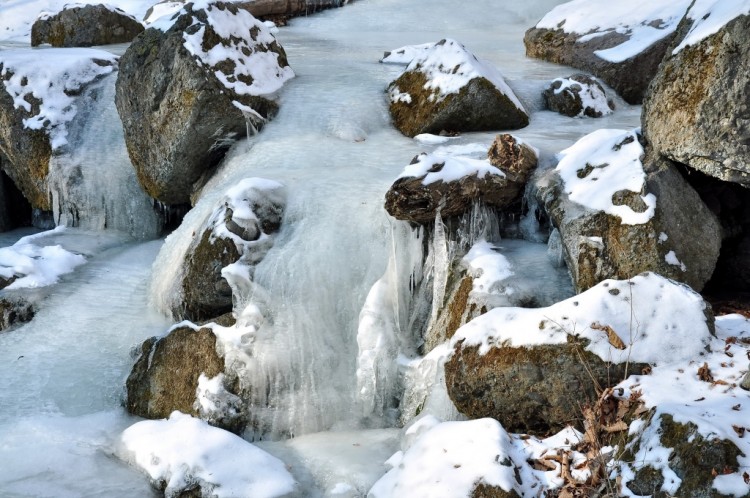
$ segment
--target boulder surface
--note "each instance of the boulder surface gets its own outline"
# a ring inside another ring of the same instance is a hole
[[[145,29],[135,18],[120,9],[102,4],[97,5],[70,5],[54,15],[42,15],[32,24],[31,37],[31,45],[36,46],[48,43],[54,47],[86,47],[130,42]]]

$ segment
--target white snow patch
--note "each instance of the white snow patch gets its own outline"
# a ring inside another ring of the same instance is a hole
[[[536,27],[553,30],[560,29],[567,33],[574,33],[584,35],[578,42],[586,41],[598,36],[603,36],[611,32],[615,32],[629,36],[628,40],[621,44],[611,48],[594,52],[599,57],[613,63],[622,62],[640,53],[658,41],[674,33],[680,21],[691,3],[691,0],[638,0],[613,2],[609,0],[575,0],[557,6],[548,13],[537,23]]]
[[[495,308],[458,329],[451,341],[452,347],[464,340],[464,347],[479,346],[479,353],[484,354],[494,347],[504,345],[519,347],[549,344],[565,344],[571,334],[591,341],[585,348],[603,359],[614,363],[637,362],[656,364],[668,364],[678,361],[688,361],[700,355],[712,338],[704,314],[706,304],[701,296],[686,286],[652,273],[645,273],[626,281],[606,280],[583,293],[545,308],[532,309],[520,308]],[[619,349],[612,345],[606,331],[600,329],[609,326],[624,344],[625,349]]]
[[[147,473],[153,481],[166,483],[165,496],[175,496],[193,484],[200,484],[204,493],[218,498],[240,496],[251,496],[259,498],[268,498],[282,496],[295,490],[295,482],[282,461],[270,455],[235,435],[179,412],[173,412],[167,420],[150,420],[137,423],[125,430],[121,437],[122,444],[121,457]]]
[[[59,245],[41,246],[34,243],[35,239],[54,233],[60,233],[65,231],[65,227],[58,227],[54,230],[23,237],[11,247],[0,248],[0,277],[8,279],[14,276],[18,277],[14,282],[5,288],[9,290],[23,288],[35,288],[42,287],[56,283],[61,275],[72,272],[76,267],[86,262],[84,256],[71,253]]]
[[[419,134],[412,138],[417,141],[423,144],[432,145],[440,144],[448,142],[453,137],[436,135],[432,134],[425,133],[423,134]]]
[[[462,156],[443,155],[436,153],[430,154],[422,153],[416,158],[416,162],[405,167],[403,171],[398,178],[413,177],[424,177],[421,184],[428,185],[439,181],[446,182],[456,181],[469,176],[476,176],[481,179],[489,175],[506,176],[501,170],[494,166],[486,159],[480,160]]]
[[[598,86],[585,84],[570,78],[557,78],[551,83],[560,82],[561,86],[553,91],[556,95],[566,91],[572,94],[576,93],[571,87],[576,86],[581,89],[577,93],[581,99],[582,107],[577,117],[584,117],[584,111],[589,108],[603,116],[609,115],[613,112],[609,105],[608,100],[603,90]]]
[[[479,240],[472,246],[470,250],[463,258],[463,262],[467,264],[469,268],[469,272],[473,279],[473,288],[472,292],[479,293],[506,292],[510,290],[506,288],[499,289],[500,282],[509,278],[515,273],[511,270],[511,265],[507,258],[495,250],[497,247],[484,240]]]
[[[225,375],[221,373],[210,379],[202,372],[198,380],[198,385],[196,391],[196,400],[193,407],[198,411],[201,418],[211,423],[215,421],[222,420],[233,419],[239,416],[242,403],[240,398],[226,390],[225,385]]]
[[[436,43],[426,43],[422,44],[405,46],[386,52],[387,55],[380,59],[380,63],[398,64],[407,65],[419,55],[434,47]]]
[[[564,183],[566,192],[571,200],[591,209],[620,217],[622,224],[631,225],[647,223],[654,215],[657,198],[652,194],[641,195],[646,177],[641,161],[644,151],[638,140],[638,130],[629,131],[608,129],[601,129],[583,137],[572,146],[559,153],[559,162],[556,169]],[[626,190],[639,194],[648,209],[638,213],[626,205],[614,205],[612,197],[616,192]]]
[[[476,78],[484,78],[491,82],[500,92],[508,97],[520,111],[525,112],[521,103],[507,84],[499,71],[488,62],[477,59],[474,55],[467,51],[463,45],[453,39],[446,39],[417,54],[407,67],[406,71],[419,71],[426,76],[427,80],[424,89],[434,91],[431,97],[439,101],[451,94],[457,93],[472,80]]]
[[[86,48],[49,48],[47,49],[20,49],[0,51],[0,74],[5,90],[12,97],[15,109],[23,109],[29,113],[34,112],[32,104],[26,100],[31,97],[40,101],[39,110],[30,117],[23,120],[24,127],[35,130],[44,129],[49,135],[52,148],[57,149],[67,144],[67,125],[77,114],[76,97],[68,95],[78,93],[82,88],[96,79],[113,72],[117,66],[117,58],[109,52]]]
[[[658,242],[661,243],[665,242],[667,241],[669,237],[668,236],[665,232],[661,232],[658,237]]]
[[[167,16],[169,16],[169,20],[185,6],[184,2],[176,1],[169,2],[157,3],[151,7],[151,11],[148,16],[143,19],[144,23],[149,27],[154,27],[161,30],[162,23],[156,24],[158,20],[167,20]]]
[[[727,24],[739,16],[750,14],[750,0],[696,0],[687,13],[687,17],[693,21],[693,23],[688,33],[678,46],[673,51],[674,55],[686,47],[697,44],[706,38],[718,32]]]
[[[665,256],[665,260],[668,264],[680,267],[683,272],[687,270],[686,265],[677,258],[676,254],[673,250],[668,252]]]

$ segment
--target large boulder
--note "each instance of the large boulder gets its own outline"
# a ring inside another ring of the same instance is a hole
[[[456,41],[445,38],[431,48],[416,55],[403,74],[390,84],[388,88],[391,115],[395,126],[404,134],[411,137],[425,133],[518,129],[528,125],[529,119],[521,103],[496,69],[488,63],[479,60]]]
[[[264,24],[236,5],[217,2],[197,10],[191,3],[177,14],[166,31],[152,28],[139,35],[121,58],[115,102],[122,121],[129,154],[142,186],[150,196],[168,205],[188,203],[195,183],[216,166],[233,141],[246,135],[248,128],[259,127],[276,113],[277,105],[271,96],[294,74],[287,62],[284,51]]]
[[[103,45],[129,42],[144,30],[143,25],[134,18],[118,8],[103,4],[93,5],[74,5],[65,6],[60,12],[53,14],[43,14],[33,23],[31,31],[31,46],[37,46],[43,44],[49,44],[55,47],[89,47],[95,45]]]
[[[136,361],[126,382],[126,407],[129,412],[142,417],[156,419],[167,418],[174,410],[206,419],[212,424],[234,431],[242,430],[244,423],[241,402],[232,391],[237,389],[224,376],[225,364],[216,347],[217,339],[210,327],[199,328],[195,326],[186,325],[175,328],[163,338],[149,338],[142,344]],[[217,410],[218,403],[223,405]]]
[[[628,103],[635,104],[641,103],[650,82],[653,78],[661,61],[675,37],[676,27],[691,2],[687,0],[679,0],[672,2],[655,2],[641,5],[637,8],[626,2],[613,3],[607,0],[575,0],[555,7],[534,26],[525,33],[524,42],[528,56],[574,67],[592,73],[617,91]]]
[[[210,319],[231,311],[233,306],[232,289],[222,272],[229,265],[241,265],[246,276],[251,279],[254,267],[265,255],[273,244],[274,236],[280,227],[285,203],[285,193],[281,184],[268,180],[250,178],[242,181],[228,191],[213,212],[203,224],[196,237],[184,256],[180,285],[183,300],[174,304],[172,311],[174,318],[198,321]]]
[[[613,386],[633,372],[640,373],[645,366],[663,361],[666,350],[672,360],[691,359],[701,354],[713,338],[714,324],[710,307],[702,297],[687,287],[654,274],[644,274],[627,281],[608,280],[581,294],[546,308],[532,309],[502,307],[493,309],[460,328],[449,343],[453,351],[445,365],[446,386],[451,399],[460,411],[470,418],[493,417],[510,431],[541,432],[563,428],[567,424],[581,425],[581,407],[596,400],[598,390]]]
[[[446,156],[438,154],[420,154],[405,169],[385,195],[385,209],[395,218],[421,224],[433,223],[438,212],[444,218],[457,216],[471,210],[475,202],[480,201],[485,205],[500,209],[507,208],[520,200],[526,182],[537,165],[537,152],[532,148],[507,134],[498,136],[491,147],[487,159],[483,160],[460,156]]]
[[[574,286],[579,293],[608,278],[626,279],[645,271],[653,271],[701,290],[713,273],[719,254],[722,236],[719,222],[677,170],[674,164],[644,151],[638,131],[600,130],[586,136],[561,153],[560,163],[537,181],[537,197],[561,235],[564,258],[572,276]]]
[[[722,21],[717,13],[704,19],[706,12],[695,6],[688,13],[679,30],[688,36],[665,59],[644,102],[642,121],[644,135],[658,153],[716,178],[750,186],[750,69],[750,41],[747,36],[750,26],[750,15],[733,14],[735,18],[717,31],[709,25]]]
[[[611,114],[614,109],[614,103],[607,98],[605,90],[599,82],[594,78],[584,74],[575,74],[565,78],[556,78],[543,92],[543,97],[547,106],[551,110],[570,117],[591,117],[596,118]]]
[[[10,177],[33,207],[46,211],[51,209],[47,180],[51,156],[62,149],[67,143],[68,125],[77,113],[76,100],[86,86],[115,70],[117,66],[116,57],[106,51],[83,49],[25,49],[5,50],[0,53],[0,79],[4,85],[0,92],[0,151],[5,157],[1,164],[6,174]]]

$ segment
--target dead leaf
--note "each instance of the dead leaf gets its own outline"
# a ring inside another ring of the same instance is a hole
[[[747,430],[743,427],[732,425],[732,427],[739,437],[742,438],[744,435],[746,431]]]
[[[607,335],[609,343],[615,348],[621,350],[625,350],[626,346],[622,340],[616,332],[608,325],[603,325],[595,322],[590,325],[591,329],[597,330],[604,331]]]
[[[735,405],[731,408],[735,411],[740,411],[741,407],[741,404],[736,404],[738,405]]]
[[[619,432],[628,430],[628,426],[624,421],[620,420],[615,423],[611,425],[607,426],[606,425],[603,429],[607,432],[611,433],[615,432]]]
[[[703,366],[699,367],[698,372],[698,378],[703,381],[708,382],[713,382],[713,377],[707,363],[704,362]]]
[[[750,484],[750,474],[747,473],[749,472],[744,472],[743,475],[743,479],[746,484]]]
[[[702,397],[694,400],[695,402],[699,402],[705,400],[705,397]]]

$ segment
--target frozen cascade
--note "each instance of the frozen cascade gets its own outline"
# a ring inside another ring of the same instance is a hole
[[[117,74],[115,73],[87,87],[77,101],[77,114],[68,128],[68,145],[51,157],[48,181],[56,224],[95,230],[112,229],[126,232],[139,239],[147,240],[157,237],[161,230],[165,213],[154,208],[153,200],[146,195],[139,185],[125,145],[121,122],[113,105]]]
[[[597,128],[632,128],[638,126],[640,109],[616,100],[617,112],[598,120],[571,119],[541,109],[539,94],[546,83],[573,70],[523,57],[522,33],[559,1],[539,0],[513,6],[481,0],[460,5],[446,0],[365,0],[292,22],[277,35],[297,76],[280,94],[280,112],[259,134],[235,144],[181,225],[158,250],[159,241],[134,246],[124,237],[118,250],[101,253],[53,288],[34,322],[0,335],[3,375],[6,380],[0,411],[0,462],[0,490],[1,496],[151,496],[146,478],[111,458],[113,441],[133,420],[118,403],[132,361],[128,351],[150,335],[165,333],[170,323],[153,310],[167,311],[176,296],[172,285],[193,234],[229,187],[248,177],[268,178],[286,185],[289,199],[282,227],[274,246],[255,271],[255,284],[268,303],[245,373],[254,386],[255,428],[247,438],[295,436],[322,430],[354,430],[409,422],[395,419],[393,408],[413,406],[447,419],[455,418],[441,393],[433,392],[434,404],[426,402],[417,379],[407,378],[407,364],[417,360],[419,326],[430,318],[433,292],[429,285],[416,286],[430,272],[422,264],[433,234],[416,234],[407,226],[389,219],[383,209],[383,197],[390,184],[415,155],[438,147],[406,138],[391,128],[383,91],[402,68],[377,63],[383,52],[397,47],[454,37],[502,70],[512,88],[532,112],[531,126],[513,133],[551,156]],[[308,497],[331,496],[334,489],[357,489],[346,496],[361,496],[384,469],[381,457],[396,449],[391,438],[376,431],[370,436],[342,436],[337,448],[322,445],[336,436],[311,434],[271,444],[266,448],[291,464]],[[111,96],[112,77],[100,81],[101,98],[89,109],[79,109],[98,125],[71,129],[72,158],[92,157],[87,165],[107,164],[112,157],[130,168]],[[544,244],[492,238],[516,270],[516,288],[526,281],[528,293],[549,288],[549,295],[533,296],[540,306],[564,292],[559,273],[551,272]],[[95,224],[148,235],[150,203],[116,211],[107,202],[135,198],[111,192],[125,183],[109,181],[100,186],[104,199],[75,188],[57,188],[80,212],[106,212]],[[379,369],[358,376],[360,350],[357,338],[365,308],[377,320],[377,306],[367,307],[369,291],[384,278],[382,298],[391,320],[383,336],[390,349],[371,364]],[[451,139],[450,145],[487,150],[496,133],[470,133]],[[338,448],[366,450],[375,439],[379,450],[346,460]],[[330,470],[327,459],[358,468]],[[376,471],[359,472],[367,461],[377,463]],[[398,400],[408,385],[413,398]],[[359,390],[369,384],[371,393],[364,397]],[[294,442],[310,445],[299,453]]]

